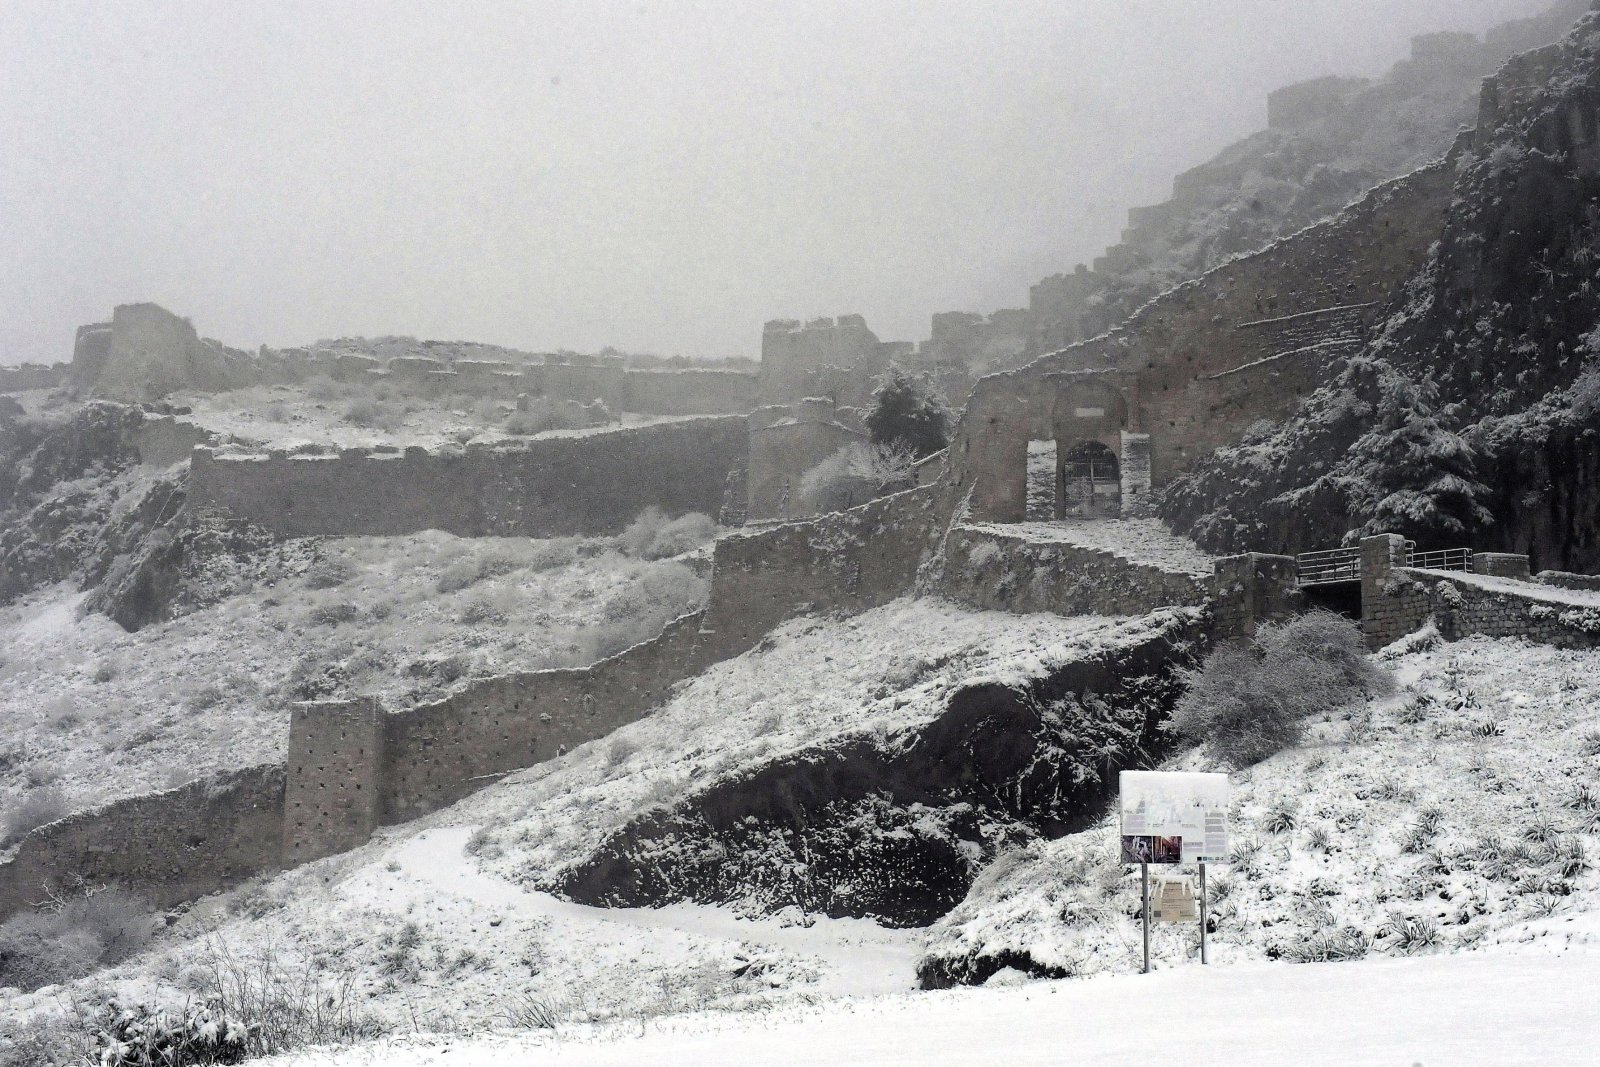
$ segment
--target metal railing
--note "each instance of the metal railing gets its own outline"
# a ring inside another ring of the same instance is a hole
[[[1361,551],[1359,547],[1348,547],[1304,553],[1298,556],[1298,583],[1303,587],[1361,580]],[[1423,569],[1472,572],[1472,554],[1471,548],[1455,548],[1416,552],[1414,542],[1406,541],[1402,566]]]
[[[1319,585],[1361,580],[1361,550],[1357,548],[1339,548],[1335,549],[1299,554],[1298,559],[1298,581],[1301,586]]]
[[[1437,550],[1419,553],[1414,551],[1414,546],[1408,542],[1407,549],[1407,567],[1423,569],[1472,572],[1472,551],[1468,548],[1456,548]]]

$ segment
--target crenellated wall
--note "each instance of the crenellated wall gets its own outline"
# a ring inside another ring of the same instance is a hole
[[[517,444],[443,449],[348,449],[334,455],[303,453],[239,454],[196,448],[190,475],[190,497],[196,506],[221,510],[284,536],[333,535],[394,535],[434,528],[464,536],[557,536],[617,533],[648,505],[675,515],[698,511],[715,516],[721,508],[729,472],[746,464],[748,437],[744,417],[721,417],[684,420],[626,429],[541,437]]]

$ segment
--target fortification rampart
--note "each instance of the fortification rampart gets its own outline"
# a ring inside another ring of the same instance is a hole
[[[190,499],[198,506],[218,509],[284,536],[333,535],[393,535],[434,528],[464,536],[520,536],[543,537],[616,533],[648,505],[675,514],[697,511],[717,515],[730,471],[746,465],[748,438],[743,417],[693,419],[611,431],[541,437],[519,444],[440,449],[347,449],[335,455],[275,452],[264,455],[195,450],[190,479]]]
[[[10,858],[0,863],[0,919],[48,899],[49,892],[66,892],[79,885],[117,884],[138,893],[158,907],[167,907],[229,886],[251,875],[279,868],[283,822],[285,772],[281,765],[262,765],[203,779],[166,792],[134,797],[77,813],[35,830],[22,839]]]
[[[1143,615],[1160,607],[1204,605],[1211,597],[1210,575],[1190,573],[1140,563],[1118,553],[1077,545],[1059,539],[1034,537],[1028,529],[991,525],[966,525],[955,527],[945,541],[945,559],[941,595],[976,609],[1021,613],[1048,612],[1065,615]]]
[[[1424,257],[1441,228],[1451,197],[1453,166],[1448,159],[1380,187],[1338,216],[1180,286],[1145,306],[1122,327],[1038,360],[1024,369],[983,378],[974,389],[954,441],[946,483],[951,501],[969,497],[975,520],[1020,522],[1026,512],[1026,455],[1028,440],[1102,440],[1115,451],[1110,430],[1148,437],[1150,484],[1158,489],[1213,449],[1233,441],[1256,420],[1284,418],[1321,381],[1330,365],[1359,346],[1370,318]],[[1119,426],[1102,425],[1114,413]],[[1082,433],[1072,417],[1081,412]]]

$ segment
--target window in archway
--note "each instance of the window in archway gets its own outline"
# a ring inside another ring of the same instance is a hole
[[[1061,517],[1082,518],[1115,518],[1120,516],[1121,506],[1120,466],[1116,453],[1100,442],[1084,441],[1062,451],[1058,471],[1058,483]]]

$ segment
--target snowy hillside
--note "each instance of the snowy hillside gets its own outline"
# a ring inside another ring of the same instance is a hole
[[[623,554],[617,539],[462,538],[430,531],[408,537],[298,539],[210,574],[212,605],[129,634],[103,615],[80,611],[85,596],[60,583],[0,610],[0,713],[11,726],[0,744],[0,814],[32,793],[54,793],[70,809],[176,784],[215,770],[282,758],[292,701],[361,693],[381,696],[395,706],[436,697],[475,676],[589,663],[658,633],[667,621],[702,605],[708,581],[682,560],[646,560]]]
[[[1327,960],[1468,950],[1529,936],[1528,921],[1575,916],[1600,908],[1600,878],[1594,871],[1600,843],[1600,655],[1480,638],[1390,657],[1406,691],[1396,699],[1319,725],[1308,743],[1233,776],[1233,862],[1211,869],[1215,949],[1219,959]],[[991,864],[963,904],[933,926],[921,970],[926,981],[980,981],[1002,966],[1076,976],[1127,970],[1139,952],[1137,871],[1119,864],[1114,817],[1089,831],[1028,846]],[[1157,958],[1179,961],[1198,950],[1193,925],[1156,927]],[[1197,766],[1193,753],[1176,766]]]

